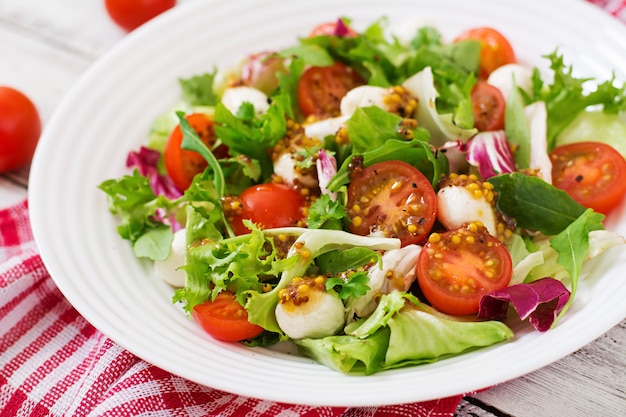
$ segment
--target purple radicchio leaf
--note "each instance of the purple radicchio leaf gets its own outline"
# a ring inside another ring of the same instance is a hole
[[[343,20],[343,19],[339,18],[335,26],[334,35],[339,37],[343,37],[349,35],[350,31],[348,27]]]
[[[318,158],[316,162],[317,173],[319,185],[322,194],[327,194],[334,202],[336,199],[336,193],[331,192],[327,189],[327,185],[337,172],[337,163],[335,158],[324,150],[320,149],[318,153]]]
[[[549,330],[556,318],[567,302],[570,296],[570,292],[563,283],[555,279],[547,277],[525,284],[517,284],[489,293],[481,298],[478,315],[478,319],[492,319],[505,321],[509,303],[511,303],[522,321],[528,318],[535,329],[541,332]]]
[[[460,140],[451,140],[446,142],[438,148],[438,152],[441,152],[445,154],[447,159],[448,159],[450,172],[455,172],[464,171],[467,167],[466,156],[468,149],[468,144]]]
[[[468,143],[467,161],[472,165],[477,167],[481,176],[485,180],[498,174],[515,172],[515,162],[507,140],[504,131],[500,130],[499,131],[481,132],[474,136]]]
[[[174,199],[178,198],[182,195],[175,186],[171,179],[167,176],[159,174],[157,166],[160,156],[158,151],[142,146],[139,151],[132,151],[128,153],[126,164],[128,168],[137,168],[138,172],[143,176],[147,176],[150,180],[151,187],[155,195],[163,195],[169,199]]]

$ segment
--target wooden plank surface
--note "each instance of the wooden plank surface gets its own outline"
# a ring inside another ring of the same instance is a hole
[[[39,0],[0,0],[0,84],[13,86],[27,93],[38,106],[44,123],[48,120],[65,95],[89,65],[122,38],[125,34],[108,20],[101,0],[57,0],[48,2]],[[457,416],[481,416],[485,417],[513,415],[519,417],[554,416],[626,416],[626,320],[600,338],[571,355],[549,366],[471,397],[462,402],[457,412]],[[0,176],[0,207],[25,199],[28,167],[17,172]],[[181,0],[179,4],[194,0]]]

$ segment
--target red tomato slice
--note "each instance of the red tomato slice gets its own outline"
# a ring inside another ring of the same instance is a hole
[[[576,201],[580,204],[601,213],[607,214],[621,202],[626,192],[626,161],[622,155],[609,145],[597,142],[577,142],[556,147],[549,155],[552,162],[552,180],[554,186],[565,191]]]
[[[10,87],[0,86],[0,172],[10,171],[24,166],[30,162],[38,143],[41,132],[41,120],[37,109],[31,100],[21,92]]]
[[[502,94],[498,88],[489,84],[484,81],[478,81],[472,90],[471,95],[475,125],[475,128],[481,131],[492,131],[504,129],[505,111],[505,100]]]
[[[480,27],[471,29],[464,32],[455,39],[455,41],[470,39],[480,41],[481,45],[479,72],[478,77],[485,80],[495,69],[506,64],[515,63],[516,61],[515,53],[510,43],[502,33],[490,27]]]
[[[338,116],[340,112],[340,102],[347,92],[356,87],[365,83],[361,76],[354,69],[339,62],[335,62],[333,65],[324,67],[310,67],[303,73],[298,83],[298,100],[300,108],[304,116],[314,115],[322,118],[329,117]]]
[[[227,216],[236,235],[248,234],[250,230],[243,225],[243,220],[248,219],[263,229],[291,226],[295,226],[298,222],[304,218],[303,208],[305,204],[304,198],[298,191],[284,184],[268,183],[253,186],[243,191],[239,197],[241,207],[225,207]]]
[[[171,133],[167,142],[164,155],[166,170],[176,186],[181,191],[187,190],[192,181],[194,176],[204,171],[208,164],[204,158],[196,152],[183,149],[181,147],[183,136],[180,126],[176,126]],[[186,116],[187,121],[210,150],[215,145],[216,139],[213,120],[208,115],[201,113],[196,113]],[[216,157],[224,157],[224,154],[216,155]]]
[[[176,5],[176,0],[105,0],[105,6],[109,15],[114,22],[127,31],[131,31],[146,22]]]
[[[507,287],[512,273],[512,262],[509,253],[499,240],[489,234],[483,226],[470,224],[456,230],[432,234],[420,253],[416,267],[416,274],[421,291],[432,306],[444,313],[455,315],[464,315],[476,313],[482,296],[493,291]]]
[[[386,237],[400,238],[403,246],[414,243],[420,243],[424,241],[435,223],[437,207],[436,195],[430,182],[418,169],[403,161],[386,161],[371,165],[358,173],[354,173],[352,180],[348,188],[348,197],[347,210],[351,220],[350,229],[353,233],[364,236],[373,233],[381,233]]]
[[[236,301],[234,294],[228,291],[222,291],[217,296],[215,300],[196,305],[193,310],[192,315],[193,319],[197,323],[210,335],[214,338],[222,341],[233,342],[251,339],[261,334],[265,329],[248,321],[248,314],[244,307]]]

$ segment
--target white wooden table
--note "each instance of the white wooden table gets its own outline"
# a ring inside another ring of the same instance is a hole
[[[85,70],[100,56],[124,37],[125,33],[111,22],[106,13],[103,0],[0,0],[0,85],[8,85],[23,91],[36,103],[45,125],[64,96]],[[578,351],[549,366],[466,399],[461,404],[457,412],[458,416],[495,416],[512,415],[520,417],[555,416],[626,416],[626,319],[601,337]],[[0,207],[5,207],[27,198],[28,167],[13,173],[0,175]],[[180,4],[200,0],[178,0]]]

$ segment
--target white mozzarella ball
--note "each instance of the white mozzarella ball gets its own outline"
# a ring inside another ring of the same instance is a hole
[[[186,264],[186,229],[181,229],[175,233],[168,258],[163,261],[155,261],[154,268],[158,276],[169,284],[175,287],[184,287],[186,283],[186,272],[179,268]]]
[[[266,94],[256,88],[245,86],[239,86],[226,89],[222,97],[222,103],[231,113],[236,114],[243,103],[248,102],[252,104],[257,114],[263,114],[268,110],[269,106],[268,98]]]
[[[275,311],[276,319],[279,326],[286,335],[293,339],[312,338],[320,338],[333,335],[337,333],[344,327],[345,321],[345,315],[344,306],[340,299],[334,295],[323,291],[312,291],[307,302],[296,305],[292,301],[278,304]]]
[[[388,94],[387,89],[381,87],[364,85],[351,89],[342,99],[340,105],[340,111],[343,116],[350,116],[355,112],[357,108],[375,106],[386,109],[384,99]]]
[[[330,118],[308,124],[304,126],[304,132],[307,137],[322,140],[329,135],[335,135],[337,132],[344,124],[349,117],[341,116],[340,117]]]
[[[487,82],[500,90],[505,100],[508,100],[509,93],[513,87],[513,81],[515,85],[525,91],[529,92],[532,88],[532,70],[529,68],[519,64],[506,64],[494,70],[489,76]]]
[[[446,228],[450,230],[459,228],[465,223],[475,222],[479,221],[485,226],[491,235],[496,236],[497,231],[496,224],[496,217],[493,206],[483,198],[477,198],[466,188],[462,186],[448,186],[439,190],[437,194],[437,215],[438,219]]]
[[[310,174],[303,175],[301,171],[297,169],[294,154],[289,152],[283,152],[273,163],[274,173],[279,176],[288,184],[293,185],[297,182],[297,183],[307,187],[315,187],[318,183],[313,170]]]

